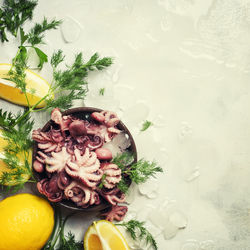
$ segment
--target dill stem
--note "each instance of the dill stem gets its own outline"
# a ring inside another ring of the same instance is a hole
[[[36,104],[29,108],[29,110],[27,111],[20,117],[16,121],[12,126],[12,128],[14,127],[21,121],[26,117],[32,112],[33,112],[36,107],[43,101],[47,98],[49,94],[46,94],[44,97],[39,100]]]
[[[17,53],[15,57],[13,58],[11,67],[9,71],[11,71],[13,68],[16,62],[18,56],[19,56],[21,49],[19,46]]]
[[[27,94],[25,91],[24,93],[27,103],[29,109],[30,107],[30,105]]]
[[[60,234],[62,227],[62,217],[60,208],[59,207],[56,211],[57,215],[57,220],[55,221],[59,221],[59,223],[57,222],[58,225],[59,227],[58,231],[56,233],[56,227],[57,225],[55,225],[55,230],[53,232],[51,240],[51,244],[49,250],[53,250],[56,243]],[[55,236],[55,240],[54,238]]]

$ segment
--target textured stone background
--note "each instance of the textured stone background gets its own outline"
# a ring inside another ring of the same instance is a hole
[[[66,60],[69,64],[77,52],[83,51],[86,57],[97,51],[103,56],[114,56],[115,64],[107,71],[89,76],[89,94],[85,101],[75,103],[75,106],[93,106],[116,111],[132,131],[137,144],[139,156],[151,160],[155,159],[161,164],[165,172],[146,186],[135,187],[131,193],[128,218],[136,218],[147,221],[147,225],[156,237],[159,244],[159,249],[181,250],[250,250],[250,155],[250,111],[250,0],[89,0],[40,0],[35,12],[34,21],[40,21],[44,16],[64,19],[61,29],[46,34],[47,45],[42,46],[50,55],[55,49],[61,48],[67,55]],[[81,239],[84,231],[93,220],[94,215],[78,215],[70,221],[68,227]],[[9,43],[1,45],[0,62],[10,62],[16,51],[16,42],[14,38]],[[35,116],[37,128],[46,122],[49,115],[40,113]],[[153,121],[154,126],[145,132],[140,132],[141,124],[146,119]],[[9,110],[17,110],[20,108],[0,100],[0,107]],[[170,220],[177,213],[178,221],[186,229],[178,229]],[[41,73],[46,79],[51,80],[50,67],[46,66]],[[102,98],[98,93],[104,86],[105,94]],[[146,246],[137,246],[132,244],[134,249],[146,249]]]

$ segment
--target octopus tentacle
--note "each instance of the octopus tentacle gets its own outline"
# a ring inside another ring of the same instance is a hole
[[[124,218],[128,210],[127,206],[122,206],[114,205],[116,206],[112,206],[110,210],[106,212],[103,212],[101,215],[101,217],[104,217],[106,221],[107,220],[111,222],[113,222],[113,220],[120,221],[122,221]]]
[[[102,168],[103,173],[106,177],[105,176],[104,187],[111,189],[115,187],[117,183],[119,183],[120,182],[122,177],[121,174],[121,170],[116,164],[110,163],[105,163],[101,165],[101,170]]]
[[[90,187],[94,188],[102,178],[102,171],[98,168],[100,168],[100,163],[96,156],[97,155],[93,152],[89,153],[89,151],[87,148],[83,156],[81,156],[80,151],[77,149],[74,150],[75,154],[75,159],[72,159],[72,158],[68,160],[66,165],[65,170],[71,177],[80,179],[84,184]]]
[[[80,206],[85,207],[90,206],[88,205],[98,204],[100,203],[99,194],[87,187],[82,184],[75,181],[72,181],[70,185],[66,188],[64,192],[65,196],[75,202]]]
[[[101,190],[101,192],[99,191],[102,197],[106,199],[111,205],[118,205],[116,204],[125,202],[125,194],[121,192],[118,188],[114,188],[113,190],[106,192]]]

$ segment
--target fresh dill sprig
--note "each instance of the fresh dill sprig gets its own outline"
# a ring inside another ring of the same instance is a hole
[[[22,121],[15,127],[13,127],[15,120],[22,116],[22,113],[15,115],[8,113],[8,116],[0,110],[0,120],[4,120],[4,117],[11,117],[7,123],[3,123],[0,127],[3,128],[1,131],[2,136],[7,143],[7,146],[4,147],[2,161],[5,163],[7,170],[0,174],[0,184],[2,185],[15,186],[11,191],[16,191],[23,187],[24,183],[26,183],[30,177],[32,177],[32,171],[29,162],[31,152],[30,149],[32,145],[32,142],[30,138],[30,133],[33,127],[33,121],[29,121],[31,117],[27,116],[27,119]],[[6,129],[6,124],[9,124]],[[33,178],[29,181],[34,181]]]
[[[3,109],[0,109],[0,128],[4,129],[2,130],[6,130],[8,131],[12,126],[15,122],[16,121],[16,117],[12,114],[12,112],[3,111]]]
[[[117,185],[117,186],[121,191],[122,192],[125,194],[128,192],[129,188],[129,183],[124,177],[123,175],[122,178],[118,184]]]
[[[127,181],[127,177],[133,182],[137,184],[141,184],[146,182],[150,177],[155,177],[155,174],[159,172],[163,172],[163,170],[155,161],[151,162],[144,159],[140,159],[140,160],[134,163],[133,162],[134,158],[131,157],[133,157],[130,153],[126,152],[120,154],[113,158],[112,163],[116,164],[122,171],[122,178],[120,182],[118,184],[118,188],[125,194],[128,190],[129,186],[129,182]]]
[[[83,243],[75,240],[75,235],[70,232],[69,231],[67,236],[63,236],[61,241],[62,242],[58,248],[56,249],[61,250],[82,250],[83,248]]]
[[[122,171],[125,171],[129,165],[133,163],[134,159],[134,158],[133,154],[127,151],[123,152],[122,154],[118,154],[112,159],[112,163],[116,164]]]
[[[60,63],[64,61],[65,57],[63,54],[63,51],[61,50],[56,51],[58,52],[54,52],[51,58],[51,61],[50,61],[52,68],[53,66],[54,72],[55,70]]]
[[[37,23],[34,26],[29,32],[27,35],[27,42],[33,46],[44,43],[43,39],[44,39],[45,32],[52,29],[57,29],[57,28],[62,22],[63,21],[53,19],[52,21],[48,22],[47,18],[44,18],[41,24]]]
[[[124,171],[122,172],[129,175],[130,179],[136,183],[137,184],[145,183],[151,176],[155,178],[155,174],[159,172],[163,172],[163,169],[157,165],[158,164],[154,161],[152,162],[142,159],[139,160],[139,161],[131,165],[131,167]]]
[[[113,63],[113,59],[109,57],[104,57],[100,59],[99,60],[99,56],[98,53],[95,53],[89,60],[85,65],[86,68],[90,71],[92,71],[96,69],[98,70],[102,70],[109,66]]]
[[[156,240],[155,240],[150,232],[144,227],[145,222],[141,222],[136,220],[129,220],[131,221],[121,223],[117,223],[114,225],[122,226],[126,228],[126,229],[130,234],[133,240],[137,240],[139,239],[140,241],[145,240],[147,245],[150,245],[156,250],[158,249]]]
[[[112,59],[108,60],[98,59],[94,56],[95,60],[91,59],[86,63],[83,60],[82,53],[77,54],[75,60],[71,66],[68,66],[66,70],[58,70],[57,67],[64,59],[62,52],[58,51],[51,57],[51,64],[53,68],[53,74],[54,80],[47,94],[39,100],[36,104],[31,107],[29,104],[26,91],[25,75],[26,59],[24,52],[20,52],[14,59],[14,64],[9,73],[10,79],[16,83],[16,87],[20,89],[25,94],[28,105],[28,109],[24,110],[24,112],[14,116],[11,112],[5,112],[0,108],[0,128],[4,129],[6,138],[10,141],[8,145],[14,145],[19,150],[15,152],[13,148],[7,148],[5,151],[5,162],[12,171],[3,173],[0,180],[0,184],[5,184],[14,182],[18,185],[25,182],[26,175],[31,175],[31,173],[28,162],[28,152],[31,142],[28,138],[33,125],[33,123],[29,121],[29,114],[34,111],[37,106],[43,101],[47,104],[45,107],[35,111],[45,110],[50,110],[56,107],[63,109],[66,109],[71,107],[74,100],[79,99],[84,99],[88,90],[88,84],[85,79],[88,75],[89,71],[95,70],[101,70],[109,66]],[[18,152],[22,152],[26,150],[24,154],[25,164],[20,164],[16,156]],[[60,93],[60,95],[55,100],[52,95]],[[19,136],[23,134],[23,138]],[[23,144],[25,140],[27,144]],[[25,46],[23,50],[26,51]]]
[[[146,122],[145,120],[140,131],[142,131],[142,132],[146,130],[151,126],[154,124],[150,121],[146,120]]]
[[[63,71],[56,68],[64,59],[61,49],[53,54],[51,60],[51,64],[53,68],[53,85],[50,92],[61,94],[55,99],[49,98],[46,99],[46,109],[51,109],[57,107],[62,109],[66,109],[72,106],[73,101],[79,99],[84,99],[88,91],[88,84],[86,80],[89,71],[97,70],[101,70],[109,66],[112,62],[112,58],[103,58],[98,60],[99,57],[97,53],[92,56],[86,64],[83,59],[82,53],[77,54],[73,63],[73,64]]]
[[[99,91],[99,95],[104,96],[105,90],[105,88],[101,88]]]
[[[37,4],[37,1],[31,0],[4,0],[2,7],[0,9],[0,38],[2,42],[8,41],[6,31],[9,31],[12,35],[16,37],[18,32],[18,29],[24,24],[26,20],[28,20],[32,19],[33,13],[33,11]]]
[[[39,59],[39,63],[38,68],[40,69],[42,68],[44,63],[48,62],[48,56],[39,48],[37,46],[45,43],[44,40],[45,32],[50,30],[53,29],[57,29],[58,27],[62,22],[61,20],[57,20],[53,19],[52,21],[48,21],[45,17],[41,23],[36,23],[32,29],[27,33],[26,34],[22,28],[20,28],[21,45],[20,43],[19,49],[16,56],[13,60],[13,64],[15,67],[16,63],[20,63],[20,58],[22,59],[21,62],[27,67],[26,63],[27,59],[27,48],[31,47],[32,48],[34,49]]]

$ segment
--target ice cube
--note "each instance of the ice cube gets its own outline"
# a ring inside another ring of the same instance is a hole
[[[152,199],[152,198],[156,198],[158,194],[158,188],[159,186],[156,180],[152,179],[150,179],[145,183],[141,184],[138,186],[139,190],[140,193],[145,196]]]
[[[172,213],[171,213],[169,217],[169,221],[173,224],[180,229],[184,229],[187,225],[187,220],[186,216],[181,212],[177,211]]]
[[[61,27],[61,31],[63,38],[66,43],[70,43],[74,42],[79,38],[81,31],[81,27],[79,23],[74,19],[71,17],[69,16],[64,19],[62,24]]]
[[[174,224],[169,221],[166,223],[165,224],[163,234],[164,234],[164,238],[167,240],[168,240],[175,237],[178,231],[178,227],[174,225]]]
[[[121,132],[121,133],[115,136],[112,141],[114,143],[112,144],[118,145],[121,150],[122,151],[128,148],[131,144],[129,137],[125,132]]]
[[[103,144],[103,148],[108,148],[112,153],[113,158],[115,155],[120,154],[126,150],[130,145],[130,140],[128,136],[128,135],[123,132],[114,137],[112,141]]]

